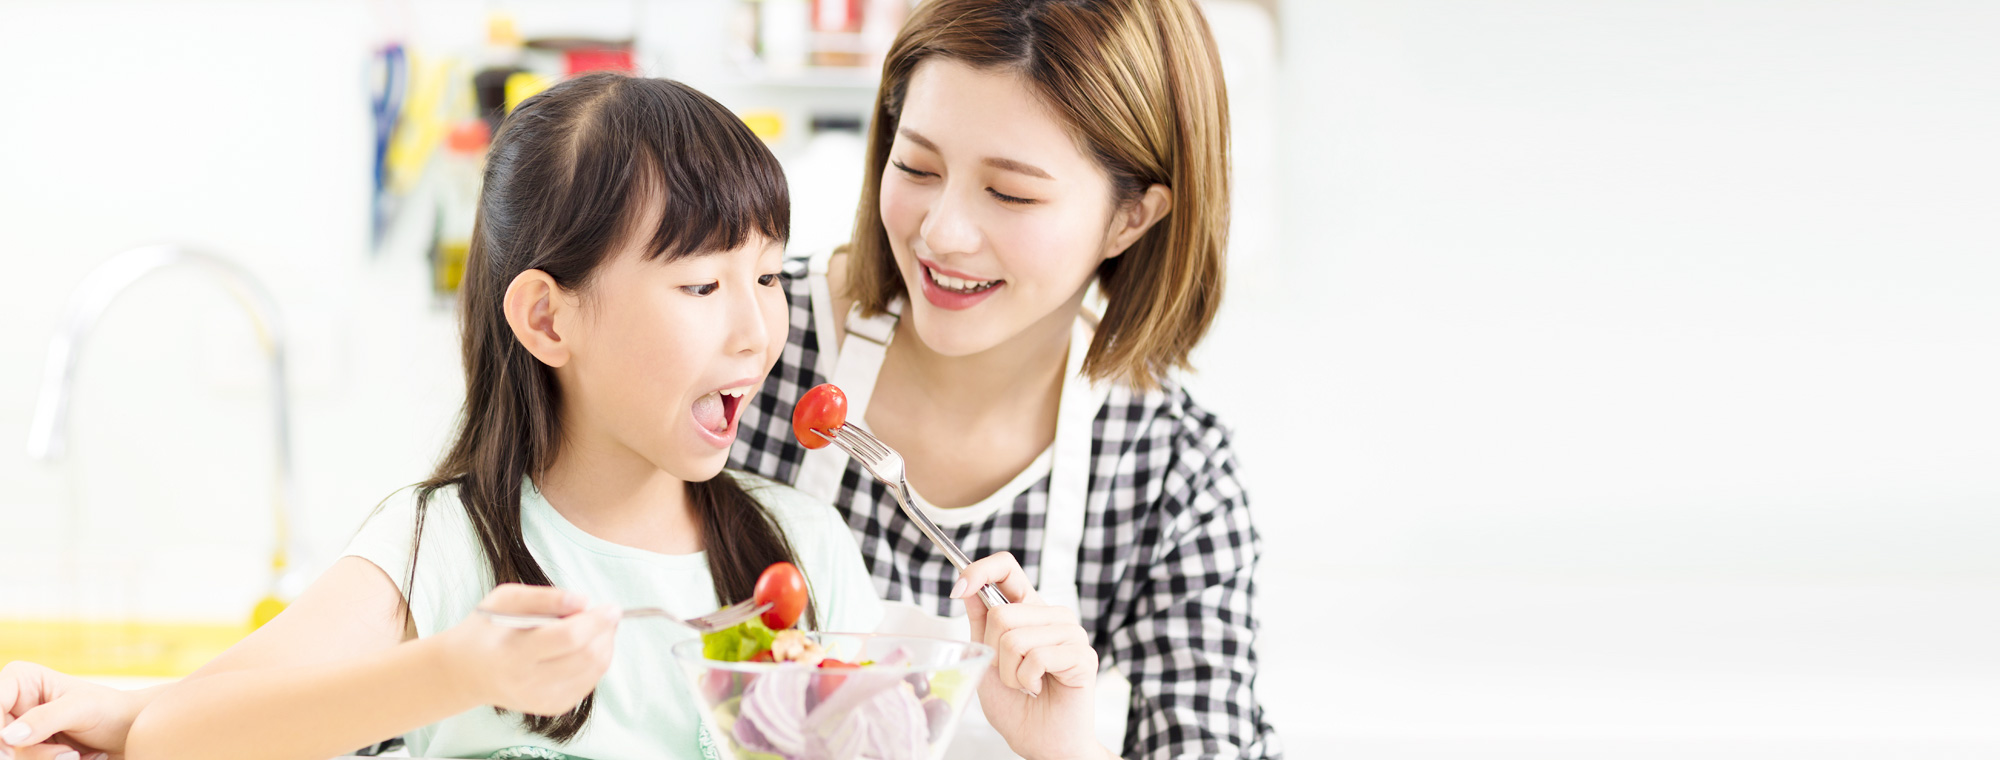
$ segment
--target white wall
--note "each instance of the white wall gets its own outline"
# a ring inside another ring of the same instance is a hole
[[[2000,748],[2000,552],[2000,225],[1998,13],[1970,2],[1296,2],[1284,3],[1283,248],[1269,270],[1238,274],[1199,381],[1204,400],[1235,422],[1266,537],[1267,688],[1278,723],[1306,757],[1992,757]]]
[[[1270,61],[1256,52],[1224,51],[1238,105],[1239,245],[1227,305],[1189,384],[1232,424],[1264,534],[1265,700],[1298,757],[1945,757],[1995,754],[2000,687],[2000,421],[2000,286],[1996,11],[1975,2],[1295,2],[1285,3],[1275,83],[1243,77]],[[365,55],[379,35],[398,28],[439,44],[478,41],[480,3],[182,2],[0,4],[0,257],[15,284],[0,309],[14,336],[0,379],[0,616],[37,612],[238,617],[258,594],[268,534],[264,399],[250,334],[217,291],[197,279],[161,278],[114,308],[85,355],[71,460],[47,469],[22,454],[45,342],[72,285],[103,256],[144,241],[196,242],[241,260],[280,293],[292,327],[299,485],[322,563],[378,498],[424,474],[447,433],[459,391],[451,319],[427,300],[414,230],[378,259],[367,253]],[[804,109],[849,103],[864,93],[742,89],[697,66],[700,39],[669,44],[713,12],[699,0],[519,5],[525,23],[561,6],[585,33],[643,23],[661,38],[652,71],[681,71],[734,106]],[[847,205],[834,163],[814,165],[801,219],[838,219],[806,204]],[[1218,6],[1217,28],[1255,37],[1256,23]]]

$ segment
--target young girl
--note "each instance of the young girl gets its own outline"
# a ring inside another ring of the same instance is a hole
[[[675,82],[600,74],[565,82],[521,105],[493,144],[462,296],[466,398],[461,429],[430,480],[395,496],[367,522],[341,559],[284,613],[198,673],[153,698],[130,730],[129,757],[325,758],[404,733],[414,755],[449,757],[702,757],[716,754],[670,646],[695,634],[665,621],[619,622],[620,606],[658,606],[688,617],[749,597],[761,569],[779,560],[798,563],[811,582],[809,622],[827,630],[872,631],[881,612],[850,532],[832,507],[760,478],[721,471],[741,413],[784,347],[787,303],[778,278],[789,221],[787,188],[776,160],[737,118],[714,101]],[[562,616],[533,631],[498,627],[480,611]]]

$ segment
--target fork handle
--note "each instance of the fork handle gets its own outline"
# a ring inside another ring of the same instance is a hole
[[[955,567],[961,571],[970,564],[970,560],[956,544],[946,536],[926,514],[909,500],[907,482],[885,483],[903,511],[936,546],[942,549]],[[988,609],[1010,604],[995,584],[988,583],[979,588],[976,594]]]

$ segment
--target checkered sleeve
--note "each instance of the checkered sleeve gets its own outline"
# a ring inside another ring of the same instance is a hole
[[[1247,497],[1237,478],[1227,432],[1214,417],[1193,406],[1182,407],[1159,495],[1138,536],[1144,558],[1131,566],[1136,589],[1124,623],[1111,633],[1114,660],[1133,684],[1133,703],[1123,755],[1129,758],[1277,758],[1282,750],[1252,687],[1258,665],[1252,645],[1258,629],[1253,575],[1260,553],[1260,538],[1252,524]]]

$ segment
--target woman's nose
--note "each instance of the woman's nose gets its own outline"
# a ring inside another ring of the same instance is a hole
[[[972,253],[981,248],[981,232],[971,212],[970,203],[965,198],[966,192],[958,189],[948,189],[938,195],[928,211],[920,228],[920,233],[927,247],[937,254]]]

